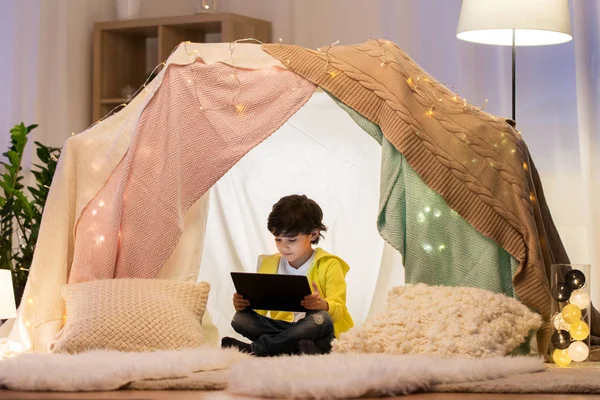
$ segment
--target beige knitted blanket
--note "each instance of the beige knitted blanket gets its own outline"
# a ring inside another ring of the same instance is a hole
[[[292,70],[321,87],[380,127],[387,138],[406,158],[408,162],[426,184],[439,193],[451,207],[483,234],[498,243],[520,262],[513,280],[516,295],[527,305],[540,312],[547,322],[549,318],[551,300],[547,275],[551,263],[568,261],[540,190],[539,182],[526,145],[517,131],[505,120],[486,113],[471,105],[431,77],[391,41],[371,40],[367,43],[351,46],[328,46],[317,51],[290,45],[264,45],[264,49]],[[551,328],[546,322],[538,334],[539,351],[546,352]]]

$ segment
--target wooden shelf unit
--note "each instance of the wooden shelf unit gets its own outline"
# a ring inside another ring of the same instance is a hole
[[[136,89],[143,85],[149,74],[148,65],[155,66],[166,60],[176,46],[185,41],[206,43],[211,42],[231,42],[239,39],[254,38],[266,43],[272,42],[272,26],[270,22],[230,13],[208,13],[187,16],[99,22],[94,25],[93,76],[93,90],[92,109],[93,121],[98,120],[127,99],[121,95],[121,90],[128,85]],[[158,57],[152,57],[148,50],[150,41],[156,41]]]

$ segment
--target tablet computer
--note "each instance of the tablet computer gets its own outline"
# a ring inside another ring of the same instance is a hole
[[[298,275],[285,275],[239,272],[231,272],[231,276],[237,293],[242,295],[250,301],[250,308],[256,310],[290,311],[291,312],[304,312],[309,311],[300,305],[304,297],[311,294],[310,286],[306,276]]]

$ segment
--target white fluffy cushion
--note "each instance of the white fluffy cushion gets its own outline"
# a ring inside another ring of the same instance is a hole
[[[530,331],[538,329],[542,322],[541,317],[516,300],[503,295],[476,288],[432,286],[419,284],[393,288],[389,295],[386,311],[368,318],[363,325],[354,328],[341,336],[339,341],[334,341],[333,348],[335,352],[355,352],[401,354],[427,354],[448,357],[454,356],[477,357],[504,356],[508,354],[525,341]]]
[[[50,345],[50,350],[54,352],[75,353],[97,349],[108,349],[133,352],[199,347],[205,343],[202,333],[202,318],[205,310],[210,287],[207,282],[195,283],[153,279],[110,279],[67,285],[63,289],[63,296],[66,302],[67,314],[66,325]]]

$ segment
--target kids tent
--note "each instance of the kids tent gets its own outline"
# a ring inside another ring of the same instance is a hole
[[[167,60],[163,69],[125,108],[66,141],[45,210],[37,248],[19,315],[5,344],[4,351],[46,351],[50,341],[60,330],[66,317],[60,291],[63,284],[108,278],[159,278],[208,281],[212,287],[204,326],[213,342],[226,333],[232,313],[230,271],[255,271],[257,255],[275,251],[265,225],[270,206],[286,193],[305,193],[322,205],[329,230],[322,246],[344,258],[352,266],[348,278],[348,307],[358,324],[381,305],[389,287],[405,282],[478,287],[515,296],[550,320],[550,298],[547,273],[551,262],[569,262],[550,216],[535,167],[521,136],[508,121],[475,108],[426,73],[393,43],[379,39],[358,45],[328,47],[315,51],[291,45],[215,44],[182,43]],[[547,350],[550,330],[547,322],[538,333],[539,351]]]

